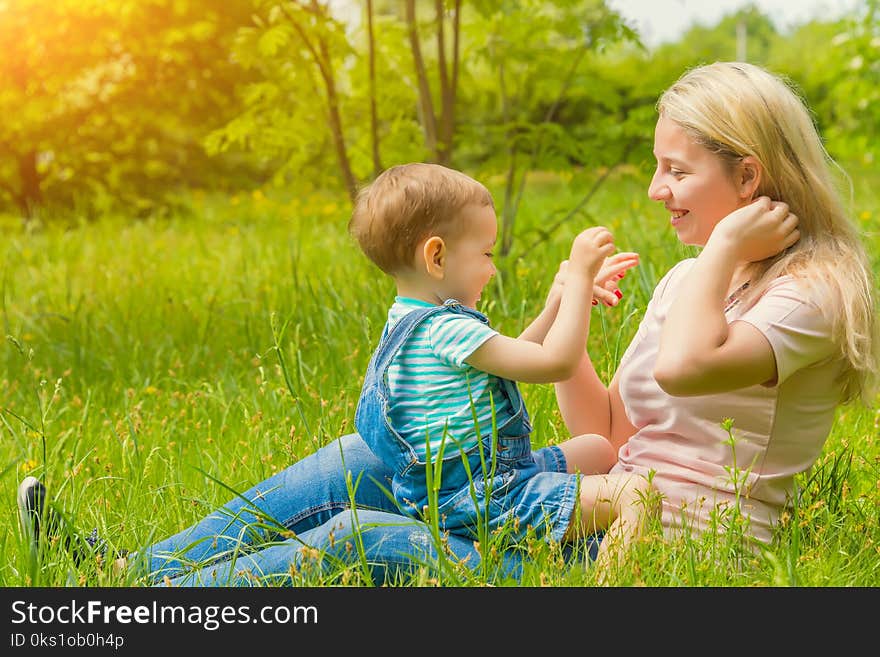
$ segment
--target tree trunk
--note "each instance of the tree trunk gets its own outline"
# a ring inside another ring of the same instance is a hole
[[[437,140],[436,121],[430,88],[421,51],[416,17],[415,0],[406,0],[406,17],[417,80],[419,92],[419,104],[425,138],[425,144],[433,159],[437,160]]]
[[[456,0],[453,19],[452,36],[453,43],[452,62],[452,72],[451,76],[447,73],[449,64],[446,57],[444,23],[443,0],[435,0],[437,23],[438,47],[438,60],[441,95],[441,109],[438,142],[438,161],[442,164],[447,165],[451,164],[454,145],[455,123],[455,104],[457,88],[459,57],[460,11],[461,0]]]
[[[383,169],[380,158],[376,93],[375,70],[375,43],[373,29],[373,9],[372,0],[367,0],[366,8],[367,12],[369,57],[370,99],[371,133],[371,138],[373,169],[373,173],[374,177],[378,176]]]
[[[325,89],[327,101],[328,120],[342,178],[351,202],[354,203],[358,192],[358,184],[352,170],[348,156],[341,116],[339,109],[339,101],[336,87],[332,61],[326,41],[318,36],[317,41],[317,46],[310,41],[306,32],[293,15],[285,11],[292,25],[312,55],[320,73]],[[316,0],[312,0],[312,9],[314,14],[326,19],[323,9]]]
[[[36,207],[42,204],[41,178],[37,168],[37,151],[30,150],[24,154],[20,156],[18,161],[21,184],[20,192],[16,199],[18,206],[25,217],[31,217]]]
[[[327,85],[328,106],[330,125],[338,162],[350,200],[354,204],[358,191],[358,184],[351,167],[347,152],[335,85],[335,81],[330,70]]]

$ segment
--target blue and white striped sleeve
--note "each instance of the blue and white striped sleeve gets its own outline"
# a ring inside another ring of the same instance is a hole
[[[447,313],[442,313],[432,318],[428,331],[428,335],[432,351],[440,360],[452,366],[461,368],[466,366],[464,362],[475,350],[492,337],[498,334],[494,329],[474,318],[469,316]]]

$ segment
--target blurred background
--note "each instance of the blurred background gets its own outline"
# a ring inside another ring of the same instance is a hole
[[[747,60],[786,75],[809,102],[831,155],[851,166],[873,168],[880,148],[880,11],[877,0],[787,4],[801,11],[784,13],[778,3],[716,3],[579,0],[298,0],[0,0],[0,210],[7,222],[88,221],[111,211],[134,219],[186,210],[192,194],[269,194],[273,189],[296,195],[320,190],[337,195],[343,204],[381,168],[404,161],[437,161],[479,176],[502,175],[497,203],[510,223],[527,172],[582,171],[587,174],[649,163],[655,102],[661,91],[690,66],[716,60]]]

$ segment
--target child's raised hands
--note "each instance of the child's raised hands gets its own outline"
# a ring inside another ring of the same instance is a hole
[[[639,264],[639,254],[634,252],[618,252],[606,258],[594,279],[593,296],[593,306],[603,302],[606,306],[615,306],[622,297],[619,287],[619,282],[625,275],[627,271]],[[570,260],[563,260],[560,264],[547,297],[546,305],[551,307],[559,304]]]
[[[582,231],[574,238],[571,249],[570,264],[574,271],[595,278],[605,259],[614,252],[614,243],[612,234],[605,227],[597,226]]]

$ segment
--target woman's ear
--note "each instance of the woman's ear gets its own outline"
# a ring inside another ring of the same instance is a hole
[[[763,168],[760,162],[754,156],[746,156],[741,160],[737,174],[737,181],[740,191],[740,196],[744,199],[752,200],[756,195],[762,180]]]
[[[430,236],[424,243],[422,249],[422,256],[426,271],[429,276],[438,280],[444,279],[446,255],[446,245],[442,238],[438,236]]]

